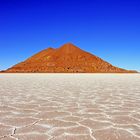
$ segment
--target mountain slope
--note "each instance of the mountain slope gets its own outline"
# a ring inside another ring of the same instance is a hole
[[[8,69],[4,72],[46,72],[51,73],[55,72],[60,73],[64,72],[65,73],[94,73],[98,72],[103,73],[122,73],[137,72],[135,71],[130,71],[126,70],[113,66],[107,62],[98,57],[94,55],[84,51],[74,45],[70,43],[66,43],[68,44],[65,44],[59,48],[55,49],[51,48],[46,49],[34,55],[23,62],[20,63],[16,65],[11,68]]]

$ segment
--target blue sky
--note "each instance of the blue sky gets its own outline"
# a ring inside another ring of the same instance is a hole
[[[80,47],[80,48],[92,53],[111,63],[116,66],[128,69],[135,69],[140,71],[140,5],[140,0],[73,0],[0,0],[0,70],[5,69],[15,64],[24,60],[30,56],[50,46],[56,48],[60,46],[65,43],[70,42]]]

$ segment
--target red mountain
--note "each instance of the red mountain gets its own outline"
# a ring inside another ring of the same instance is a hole
[[[18,73],[30,72],[34,73],[35,72],[57,73],[97,73],[95,72],[102,73],[132,73],[137,71],[132,71],[126,70],[113,66],[107,62],[96,56],[90,53],[84,51],[74,45],[70,43],[68,43],[56,49],[50,48],[46,49],[34,55],[23,62],[20,63],[16,65],[11,68],[8,69],[4,72],[20,72]]]

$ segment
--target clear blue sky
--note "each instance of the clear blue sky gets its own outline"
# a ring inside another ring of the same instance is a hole
[[[133,69],[140,70],[140,0],[0,0],[0,70],[5,69],[19,62],[24,60],[30,56],[50,46],[56,48],[60,46],[65,43],[69,42],[73,43],[81,48],[98,56],[113,64],[113,65],[128,69]]]

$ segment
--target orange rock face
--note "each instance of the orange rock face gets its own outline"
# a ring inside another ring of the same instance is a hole
[[[40,52],[29,58],[23,62],[20,63],[5,71],[6,72],[18,72],[25,73],[23,72],[30,73],[38,72],[54,73],[132,73],[137,71],[130,71],[126,70],[113,66],[107,62],[106,62],[100,58],[94,55],[84,51],[74,45],[70,43],[68,43],[56,49],[50,48],[46,49]]]

